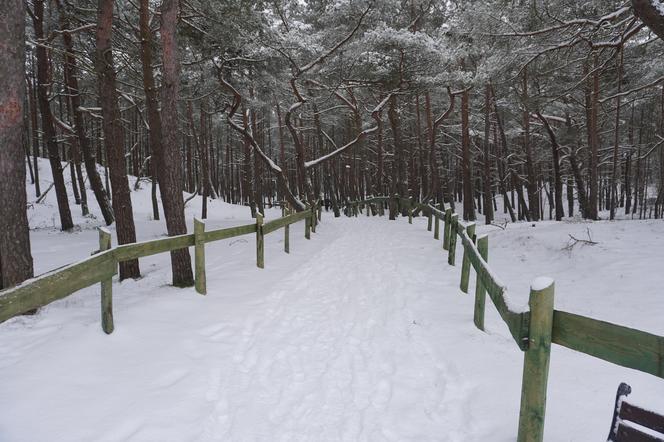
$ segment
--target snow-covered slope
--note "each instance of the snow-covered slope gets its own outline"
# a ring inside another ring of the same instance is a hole
[[[306,242],[301,223],[291,228],[291,255],[283,254],[282,230],[266,237],[266,270],[256,269],[254,240],[251,235],[207,245],[208,296],[169,287],[168,255],[160,255],[142,260],[143,279],[114,284],[115,332],[107,337],[99,327],[99,288],[93,287],[43,309],[38,315],[11,320],[0,327],[0,441],[365,441],[514,441],[516,433],[523,357],[492,307],[487,305],[487,334],[475,329],[472,320],[473,298],[458,291],[460,267],[449,267],[441,247],[426,230],[426,219],[389,221],[385,218],[334,218],[326,213],[316,235]],[[489,261],[516,302],[526,303],[529,283],[537,276],[550,276],[556,279],[556,308],[664,334],[660,263],[664,244],[664,224],[660,221],[620,221],[616,222],[511,224],[504,230],[491,226],[477,229],[490,232]],[[634,401],[664,413],[664,381],[556,346],[552,353],[545,441],[605,440],[610,423],[616,387],[622,381],[632,384]],[[42,271],[86,255],[96,247],[95,219],[73,234],[45,228],[32,231],[35,261]],[[163,222],[150,221],[149,189],[134,193],[139,238],[163,235]],[[211,204],[210,225],[233,225],[250,221],[248,209],[215,202]],[[578,245],[567,252],[568,234],[584,239],[588,228],[598,245]],[[189,219],[199,210],[194,206],[188,209]]]

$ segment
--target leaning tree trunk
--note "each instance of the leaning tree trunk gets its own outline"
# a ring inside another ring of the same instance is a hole
[[[128,181],[124,151],[122,122],[117,98],[116,81],[111,43],[114,0],[98,0],[98,25],[96,35],[96,49],[95,68],[98,76],[99,96],[103,121],[103,131],[109,169],[112,193],[112,205],[116,220],[116,232],[119,245],[136,242],[136,236],[131,198]],[[140,277],[139,260],[136,259],[119,263],[120,279]]]
[[[62,230],[69,230],[73,228],[73,224],[59,153],[55,129],[49,103],[49,60],[45,45],[38,45],[36,49],[37,59],[37,78],[38,82],[37,93],[42,123],[42,128],[48,152],[53,178]],[[44,39],[43,23],[44,19],[44,0],[35,0],[33,22],[36,40],[40,41]]]
[[[102,181],[97,169],[95,153],[85,129],[85,122],[81,109],[80,111],[81,102],[77,74],[77,62],[74,53],[73,43],[71,33],[63,31],[62,36],[66,51],[65,58],[65,75],[67,91],[71,105],[74,122],[74,127],[82,155],[85,168],[93,193],[102,213],[106,225],[111,225],[114,221],[114,217],[110,202],[104,189]],[[60,17],[60,24],[62,29],[68,29],[69,22],[66,14],[59,0],[57,3]]]
[[[162,130],[162,119],[160,115],[152,65],[152,36],[149,25],[149,0],[140,0],[139,19],[141,42],[141,57],[147,113],[150,129],[149,133],[150,147],[154,161],[152,164],[156,170],[156,174],[165,217],[168,235],[172,236],[187,233],[182,192],[181,159],[177,136],[177,89],[179,82],[177,66],[173,74],[173,58],[177,59],[175,41],[175,24],[162,25],[162,44],[170,50],[164,50],[164,60],[169,62],[168,76],[164,75],[164,110],[172,113],[163,116],[167,124],[166,130]],[[187,249],[171,250],[172,283],[176,286],[193,286],[193,274],[191,268],[191,259]],[[162,13],[162,20],[172,20],[171,15]]]
[[[643,23],[661,39],[664,39],[664,12],[657,2],[652,0],[632,0],[632,4],[636,16],[640,18]]]
[[[25,4],[23,0],[7,0],[2,2],[5,13],[4,24],[0,28],[0,39],[4,44],[0,46],[0,89],[3,93],[0,97],[0,160],[0,235],[0,289],[11,287],[33,276],[33,264],[30,248],[29,230],[26,210],[27,204],[25,159],[24,154],[23,139],[25,131],[23,114],[25,99]]]

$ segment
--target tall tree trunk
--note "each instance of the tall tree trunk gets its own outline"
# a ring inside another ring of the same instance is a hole
[[[615,213],[617,198],[618,163],[618,159],[620,142],[620,122],[621,100],[619,94],[616,100],[616,110],[614,134],[614,145],[612,161],[612,172],[610,190],[610,218],[612,221],[615,217]],[[620,55],[617,68],[618,72],[617,82],[618,84],[618,94],[620,93],[622,84],[623,52],[622,46],[620,49]]]
[[[37,72],[38,88],[37,92],[44,136],[48,151],[58,206],[62,230],[69,230],[73,227],[73,223],[62,168],[53,120],[49,103],[49,62],[46,47],[39,44],[36,49],[37,59]],[[44,0],[34,0],[34,9],[33,22],[36,41],[42,41],[44,37],[43,25],[44,17]]]
[[[116,233],[119,245],[136,242],[136,236],[131,198],[126,170],[122,121],[118,104],[116,86],[116,78],[111,43],[114,0],[98,0],[98,19],[96,37],[96,50],[95,67],[98,77],[99,95],[103,121],[103,130],[112,191],[112,205],[116,222]],[[120,279],[140,277],[139,260],[136,259],[119,263]]]
[[[30,109],[31,137],[32,145],[33,165],[35,180],[35,191],[36,197],[40,197],[41,193],[39,175],[39,164],[38,159],[40,155],[39,142],[38,111],[36,94],[33,87],[33,83],[34,79],[33,76],[28,76],[27,80]]]
[[[33,276],[33,262],[30,249],[29,229],[26,211],[27,199],[25,183],[26,175],[23,138],[26,130],[24,126],[25,80],[25,2],[21,0],[6,0],[1,3],[4,11],[3,24],[0,28],[0,39],[3,43],[0,47],[0,90],[4,91],[0,97],[0,162],[0,237],[0,289],[12,287]]]
[[[562,194],[563,190],[563,185],[560,168],[560,147],[554,133],[547,120],[538,111],[537,116],[543,124],[549,136],[552,149],[553,172],[555,207],[555,217],[558,222],[564,217]]]
[[[641,202],[641,189],[642,167],[641,150],[643,139],[643,116],[644,112],[643,107],[640,112],[638,138],[637,145],[635,173],[634,184],[634,199],[632,209],[632,215],[636,214],[637,211]]]
[[[164,49],[164,85],[162,91],[165,129],[162,129],[162,116],[159,112],[158,95],[154,80],[152,46],[152,35],[149,25],[150,19],[149,0],[140,0],[139,9],[139,22],[141,42],[141,56],[144,91],[146,95],[146,104],[149,127],[149,135],[150,149],[154,162],[152,163],[158,183],[168,235],[173,236],[187,233],[182,192],[181,156],[178,143],[177,92],[179,84],[179,74],[177,65],[173,66],[177,61],[177,48],[175,38],[175,22],[177,15],[176,5],[162,5],[162,21],[161,36]],[[172,284],[180,287],[193,285],[193,275],[191,267],[191,258],[187,249],[171,250]],[[176,11],[164,10],[164,6],[169,6]]]
[[[461,115],[462,119],[461,123],[462,137],[462,157],[463,205],[464,209],[463,214],[463,220],[472,221],[476,219],[474,206],[473,193],[472,170],[470,146],[469,121],[469,94],[468,90],[464,90],[462,94],[461,107]]]
[[[600,140],[599,139],[598,114],[599,102],[598,104],[599,94],[599,70],[598,55],[594,55],[593,71],[591,77],[591,83],[589,88],[587,88],[587,98],[589,109],[589,120],[587,124],[589,135],[589,143],[590,151],[588,169],[589,190],[588,205],[588,212],[583,214],[587,218],[595,220],[598,219],[598,174],[599,162],[598,153]]]
[[[526,163],[527,185],[529,211],[531,220],[536,221],[540,219],[540,208],[538,192],[537,178],[535,172],[535,167],[530,138],[530,116],[528,86],[528,71],[524,68],[523,79],[523,121],[524,131],[523,140],[526,157]]]
[[[517,219],[514,212],[513,197],[511,204],[508,197],[507,190],[507,178],[505,170],[508,163],[508,152],[507,140],[504,129],[501,116],[498,109],[495,92],[491,83],[489,83],[491,95],[491,102],[492,102],[496,120],[496,125],[500,134],[501,147],[498,162],[499,185],[503,198],[503,203],[509,214],[512,222],[516,222]]]
[[[491,224],[494,218],[492,202],[491,179],[490,141],[491,121],[491,91],[490,86],[488,83],[485,87],[485,129],[484,140],[483,163],[484,172],[483,179],[483,188],[484,208],[485,224]]]

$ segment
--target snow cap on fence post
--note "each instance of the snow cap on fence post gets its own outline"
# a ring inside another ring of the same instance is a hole
[[[528,348],[524,355],[524,362],[519,423],[518,442],[542,442],[543,438],[546,404],[547,387],[549,367],[553,320],[554,292],[554,282],[552,278],[540,277],[532,281],[529,301],[530,313]]]

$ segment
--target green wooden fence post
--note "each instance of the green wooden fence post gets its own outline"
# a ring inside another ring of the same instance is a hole
[[[479,274],[477,274],[475,297],[474,314],[474,322],[477,328],[484,331],[485,306],[486,298],[486,289],[482,283]],[[481,257],[488,263],[488,235],[484,235],[477,238],[477,246]]]
[[[205,222],[197,218],[194,218],[194,232],[195,264],[195,288],[198,293],[205,295],[206,293],[206,280],[205,257]]]
[[[529,301],[530,311],[529,340],[524,360],[520,412],[519,419],[518,442],[542,442],[544,429],[547,387],[552,333],[554,294],[554,281],[548,278],[538,278],[532,283]]]
[[[306,239],[310,239],[311,235],[310,236],[311,224],[311,217],[309,216],[308,215],[305,219],[305,237]],[[309,210],[309,208],[308,208],[304,210]]]
[[[438,215],[436,214],[434,217],[434,238],[435,240],[439,240],[440,234],[440,219]]]
[[[450,237],[451,223],[452,212],[451,207],[445,210],[444,228],[443,237],[443,250],[449,250]]]
[[[311,232],[314,233],[316,232],[317,222],[316,209],[314,205],[310,210],[311,226]]]
[[[467,252],[465,247],[463,247],[463,251],[462,266],[461,275],[460,288],[464,293],[468,293],[468,289],[470,272],[470,268],[471,266],[469,256]],[[475,223],[470,223],[466,228],[466,232],[469,238],[474,242],[475,230],[476,226]]]
[[[318,221],[321,221],[322,217],[322,206],[319,201],[319,203],[317,207],[317,215]]]
[[[412,199],[408,199],[408,206],[407,211],[408,209],[408,220],[409,224],[412,224],[413,220],[413,204]]]
[[[288,224],[284,226],[284,251],[285,253],[289,253],[289,247],[290,225]],[[290,214],[287,210],[286,215]]]
[[[114,325],[112,299],[112,277],[110,277],[101,281],[101,315],[102,329],[107,334],[113,333]],[[105,228],[99,228],[99,252],[111,249],[111,232]],[[113,262],[112,266],[117,267],[117,263]]]
[[[264,217],[261,213],[257,212],[256,215],[256,245],[257,267],[264,269],[264,238],[263,227]]]
[[[453,214],[450,219],[449,238],[448,264],[454,266],[455,264],[456,247],[457,239],[457,234],[458,214]]]

